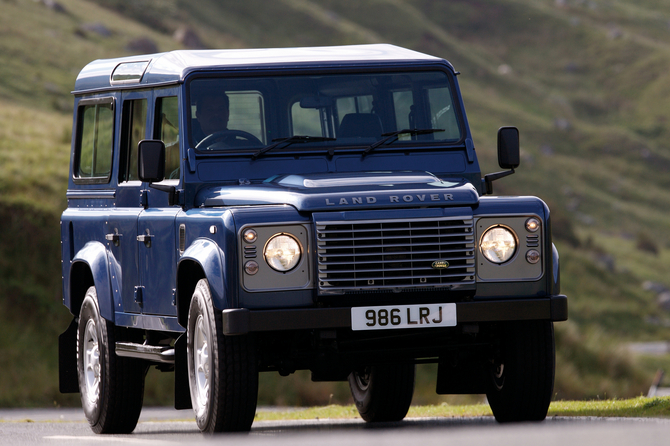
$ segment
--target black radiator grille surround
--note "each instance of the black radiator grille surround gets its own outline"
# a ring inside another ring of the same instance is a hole
[[[340,221],[316,222],[316,237],[319,290],[321,294],[332,293],[357,293],[369,291],[405,291],[435,288],[450,288],[475,282],[475,268],[473,218],[468,217],[454,217],[353,221]]]

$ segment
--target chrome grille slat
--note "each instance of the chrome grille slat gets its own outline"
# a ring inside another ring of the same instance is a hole
[[[389,244],[383,243],[385,244],[377,244],[359,245],[355,246],[355,249],[381,248],[388,248],[405,247],[408,245],[405,243],[399,243]],[[442,242],[436,244],[440,246],[463,244],[464,242],[462,240],[458,241]],[[329,249],[352,249],[352,246],[344,246],[336,245],[334,246],[329,246],[328,250]],[[410,246],[435,246],[436,243],[414,243]],[[320,253],[323,245],[323,244],[319,240],[318,247]],[[475,242],[472,240],[467,240],[467,243],[473,244]],[[332,242],[339,242],[339,240],[332,240]],[[351,240],[356,241],[356,238]]]
[[[428,268],[422,267],[409,268],[399,267],[394,268],[385,268],[384,270],[385,272],[404,271],[421,271],[434,272],[435,270],[429,267]],[[356,268],[358,269],[339,270],[335,273],[330,273],[333,274],[359,273],[370,273],[379,272],[379,269],[360,269]],[[473,268],[473,265],[464,265],[460,266],[456,266],[449,268],[454,270],[459,269],[468,269]],[[463,275],[461,273],[457,275]]]
[[[379,255],[379,253],[361,253],[357,254],[341,253],[328,253],[327,256],[329,258],[344,257],[367,257]],[[432,254],[436,251],[432,250],[423,250],[421,251],[412,251],[412,254],[417,255]],[[463,249],[444,249],[439,252],[444,253],[455,253],[464,252]],[[474,244],[469,244],[469,249],[470,251],[474,250]],[[321,257],[326,257],[325,255]]]
[[[405,287],[401,288],[404,290],[410,290],[414,291],[419,290],[424,290],[428,289],[428,290],[436,288],[433,284],[417,284],[417,285]],[[368,289],[362,291],[360,287],[351,286],[353,287],[342,286],[337,289],[341,291],[358,292],[374,292],[376,291],[373,286]]]
[[[368,261],[362,260],[357,260],[356,263],[358,265],[368,264],[391,263],[397,263],[397,260]],[[321,265],[349,265],[352,263],[349,262],[325,261],[319,261],[318,264]],[[468,256],[464,257],[452,257],[451,260],[471,260],[474,264],[474,256]],[[454,250],[453,252],[458,252]]]
[[[346,241],[371,240],[379,240],[379,237],[366,237],[344,238],[340,238],[338,237],[336,238],[320,239],[319,242],[333,241],[342,242]],[[438,235],[432,234],[426,235],[416,235],[412,237],[415,239],[427,238],[444,237],[460,237],[460,234],[442,234]],[[383,240],[395,240],[407,238],[403,235],[391,236],[385,235]],[[387,232],[385,231],[373,231],[376,232]]]
[[[365,281],[390,280],[388,277],[379,276],[375,277],[366,277],[364,278]],[[402,276],[392,277],[392,279],[400,280],[401,279],[413,279],[415,276]],[[329,279],[329,282],[338,282],[349,281],[352,279]],[[441,277],[462,277],[463,273],[457,274],[445,275]]]
[[[316,242],[318,261],[319,288],[321,292],[362,292],[378,290],[389,290],[442,288],[465,284],[474,284],[475,266],[474,246],[474,224],[471,216],[452,217],[381,220],[316,222]],[[447,268],[437,268],[433,264],[436,260],[450,264]]]
[[[329,230],[328,233],[331,234],[346,234],[351,232],[346,230]],[[380,232],[380,229],[360,229],[356,233],[376,232]],[[382,230],[385,232],[400,232],[405,229],[390,228],[386,228]],[[420,229],[432,230],[436,229],[440,229],[441,227],[436,225],[431,227],[423,227]],[[459,229],[461,228],[463,229],[471,227],[468,225],[463,225],[459,226],[453,226],[452,229]],[[317,230],[324,228],[317,224]]]

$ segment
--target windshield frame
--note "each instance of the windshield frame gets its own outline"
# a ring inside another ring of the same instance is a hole
[[[191,87],[193,83],[202,80],[248,79],[261,81],[273,77],[326,76],[349,75],[397,74],[441,72],[445,77],[445,85],[448,89],[460,138],[456,140],[415,139],[396,141],[377,147],[373,153],[382,153],[387,151],[428,150],[455,148],[462,148],[469,137],[469,131],[459,92],[455,73],[452,67],[443,61],[438,62],[422,63],[367,64],[345,67],[340,66],[322,67],[307,66],[288,68],[267,67],[254,69],[244,69],[240,68],[212,71],[195,71],[190,73],[184,81],[185,99],[184,104],[186,143],[198,156],[252,156],[264,147],[274,144],[273,140],[292,136],[279,135],[275,138],[268,138],[265,144],[224,150],[207,150],[197,149],[193,136],[193,91]],[[294,155],[326,152],[332,156],[335,151],[339,153],[361,152],[375,142],[369,140],[356,143],[335,141],[301,143],[270,151],[267,155]],[[264,110],[265,126],[277,128],[279,119],[291,119],[291,116],[277,117],[270,113],[274,106],[271,96],[263,99],[265,106]],[[287,103],[289,116],[292,103]]]

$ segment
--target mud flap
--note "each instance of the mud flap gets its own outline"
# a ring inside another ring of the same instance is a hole
[[[192,408],[188,373],[187,350],[187,336],[185,332],[174,342],[175,352],[175,409],[179,410]]]
[[[66,331],[59,336],[59,389],[61,393],[79,393],[79,388],[77,366],[77,336],[78,326],[77,319],[74,318]]]

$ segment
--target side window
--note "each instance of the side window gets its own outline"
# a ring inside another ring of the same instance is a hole
[[[157,99],[154,134],[154,138],[162,140],[165,144],[166,150],[165,169],[166,179],[179,179],[180,158],[179,143],[180,137],[179,126],[178,99],[175,95],[171,97],[161,97]]]
[[[436,133],[432,136],[423,136],[427,139],[460,140],[460,130],[450,91],[446,86],[436,88],[424,88],[421,94],[421,102],[416,105],[413,91],[399,91],[393,92],[393,98],[397,130],[409,128],[418,128],[427,127],[437,129],[445,129],[445,131]],[[400,140],[414,139],[409,135],[401,135]]]
[[[111,172],[114,124],[113,98],[103,98],[99,100],[85,101],[79,105],[78,115],[75,178],[88,182],[109,182]]]
[[[138,142],[145,139],[146,131],[147,109],[147,99],[124,100],[122,117],[121,168],[119,171],[119,182],[134,181],[139,180],[138,175]]]
[[[415,127],[412,116],[413,96],[411,91],[398,91],[393,93],[393,98],[396,123],[396,130],[401,130]],[[402,135],[400,139],[409,139],[409,135]]]
[[[456,140],[460,139],[460,131],[450,92],[448,88],[434,88],[428,90],[428,97],[430,109],[431,124],[433,128],[446,130],[444,135],[440,133],[438,137],[441,139],[451,139]]]
[[[228,129],[232,129],[245,131],[256,137],[265,144],[265,138],[264,102],[263,97],[259,91],[240,91],[238,92],[227,92],[230,103]]]
[[[291,107],[291,115],[292,135],[322,136],[331,137],[335,136],[334,130],[336,121],[336,112],[335,104],[329,96],[306,96],[293,103]]]
[[[293,135],[322,136],[323,130],[322,132],[321,114],[318,108],[302,108],[299,102],[295,102],[291,108],[291,113],[293,129]]]

